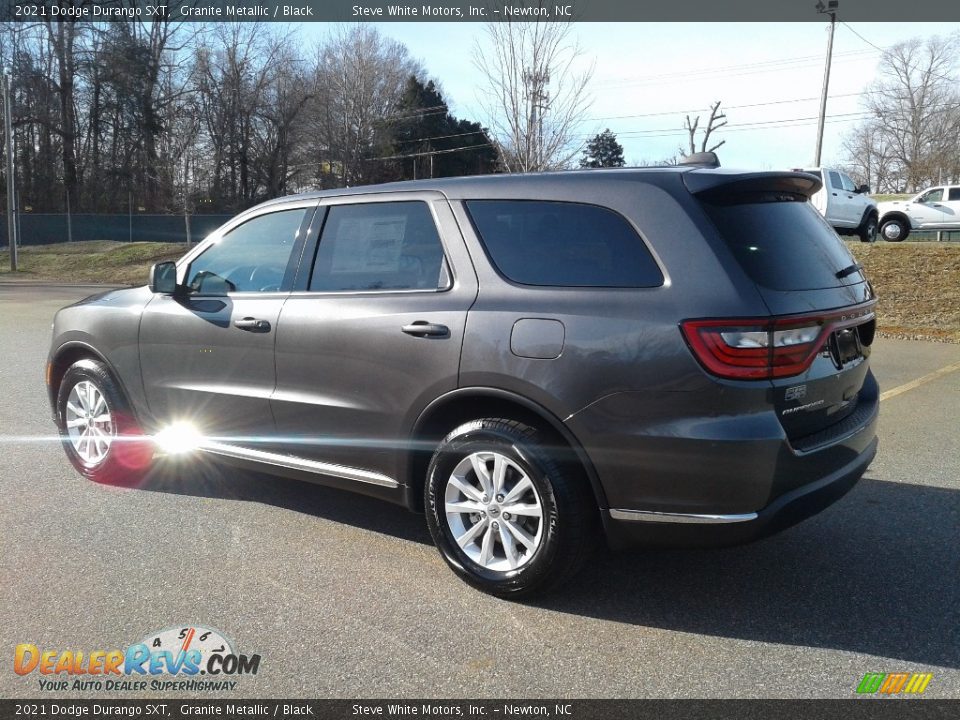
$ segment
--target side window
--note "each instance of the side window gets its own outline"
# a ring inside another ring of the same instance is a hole
[[[188,270],[186,284],[192,291],[205,294],[224,294],[228,292],[266,292],[280,290],[290,257],[307,210],[302,208],[275,212],[253,218],[230,231],[193,261]]]
[[[949,188],[948,201],[960,201],[960,187]]]
[[[849,192],[856,192],[856,187],[853,181],[845,174],[840,174],[843,189]]]
[[[655,287],[663,284],[663,275],[641,238],[620,214],[600,206],[569,202],[480,200],[466,202],[467,208],[488,255],[500,273],[510,280],[522,284],[541,286],[594,287]]]
[[[935,188],[927,192],[918,199],[919,202],[927,203],[940,202],[943,198],[943,188]]]
[[[829,171],[829,175],[831,187],[835,189],[842,189],[843,185],[839,173],[835,171]]]
[[[448,279],[442,246],[432,215],[426,203],[418,200],[331,206],[323,229],[311,278],[310,291],[408,290],[412,289],[435,290],[448,286]]]

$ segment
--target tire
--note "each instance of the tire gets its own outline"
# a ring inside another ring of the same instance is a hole
[[[876,214],[870,213],[857,230],[857,234],[862,242],[871,243],[876,241],[878,233],[878,219]]]
[[[558,446],[550,437],[535,428],[507,419],[479,419],[459,426],[442,441],[429,463],[425,488],[425,507],[429,529],[438,550],[455,573],[472,586],[498,597],[517,598],[549,591],[575,575],[592,551],[598,537],[598,510],[587,480],[578,464],[549,448]],[[461,506],[463,512],[450,511],[450,503]],[[492,486],[499,480],[500,492]]]
[[[880,229],[880,233],[883,238],[890,242],[899,242],[904,240],[909,234],[909,229],[904,221],[899,219],[891,219],[883,222]]]
[[[57,395],[57,422],[62,442],[70,462],[83,476],[100,483],[125,486],[136,485],[150,468],[153,456],[153,445],[142,433],[120,388],[103,363],[92,359],[83,359],[73,364],[64,374]]]

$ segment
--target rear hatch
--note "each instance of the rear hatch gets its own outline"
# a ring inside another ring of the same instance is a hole
[[[868,358],[875,331],[874,295],[865,275],[840,238],[807,200],[820,186],[819,179],[804,173],[763,173],[715,176],[712,182],[695,179],[701,173],[695,170],[684,178],[715,227],[722,242],[755,285],[769,310],[769,318],[712,319],[684,329],[688,339],[703,346],[697,353],[702,362],[703,349],[716,361],[715,373],[736,379],[767,379],[772,383],[774,404],[783,427],[796,448],[812,448],[837,435],[828,429],[855,424],[857,410],[872,412],[877,384],[868,378]]]

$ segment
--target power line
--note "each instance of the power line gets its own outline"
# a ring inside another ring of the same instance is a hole
[[[607,120],[614,120],[679,115],[704,111],[704,107],[684,110],[666,111],[662,112],[603,117],[587,118],[583,121],[588,122]],[[739,105],[726,106],[725,110],[736,109],[741,109],[819,100],[819,97],[810,97],[808,98],[796,98]],[[864,93],[844,93],[846,94],[830,95],[831,99],[837,98],[852,97],[861,95]]]
[[[808,117],[803,117],[783,118],[774,120],[758,121],[728,124],[724,128],[730,128],[762,126],[817,119],[816,115]],[[640,130],[626,131],[621,134],[624,136],[641,136],[645,134],[672,131],[678,128],[671,127],[669,128],[655,128]],[[853,116],[865,116],[870,114],[864,111],[857,112],[838,114],[831,116],[835,118]]]
[[[682,71],[645,76],[630,80],[598,84],[594,88],[599,89],[610,87],[614,88],[674,81],[679,78],[697,78],[721,73],[728,76],[739,76],[788,69],[783,66],[796,65],[798,70],[801,66],[812,65],[817,65],[822,61],[822,57],[818,55],[798,57],[729,66]],[[858,50],[835,54],[838,58],[849,59],[858,59],[862,56],[875,54],[873,50]]]
[[[811,126],[816,124],[816,117],[814,119],[779,125],[772,125],[756,127],[734,127],[728,131],[732,132],[757,131],[762,131],[786,129],[790,128]],[[675,137],[687,137],[687,131],[679,127],[678,129],[658,134],[642,136],[636,139],[653,139]],[[853,122],[862,118],[853,117],[828,120],[825,122],[828,124]],[[725,126],[724,131],[728,130]]]
[[[481,130],[468,132],[421,138],[404,139],[396,138],[395,142],[411,143],[418,142],[426,142],[436,140],[473,135],[480,134],[485,134],[485,130]]]
[[[857,37],[872,47],[881,52],[886,52],[886,50],[876,45],[858,32],[851,26],[846,22],[841,20],[840,22]]]
[[[386,156],[370,158],[366,158],[363,160],[388,160],[405,159],[425,156],[451,153],[466,150],[471,150],[486,147],[494,147],[493,143],[484,143],[441,150],[433,150],[406,154]]]

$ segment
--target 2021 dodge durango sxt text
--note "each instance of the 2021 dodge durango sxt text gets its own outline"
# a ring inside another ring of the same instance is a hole
[[[602,533],[614,547],[635,543],[712,544],[744,542],[787,527],[829,505],[853,486],[875,455],[878,386],[868,366],[875,325],[873,290],[844,245],[808,202],[820,181],[800,172],[737,172],[695,165],[670,168],[572,172],[432,180],[320,192],[266,202],[234,218],[180,259],[153,267],[149,286],[102,293],[61,310],[56,317],[47,375],[50,400],[68,457],[80,472],[97,481],[130,483],[148,470],[154,446],[185,439],[199,452],[234,464],[365,493],[426,514],[430,532],[447,564],[471,585],[505,597],[546,590],[576,572]]]

